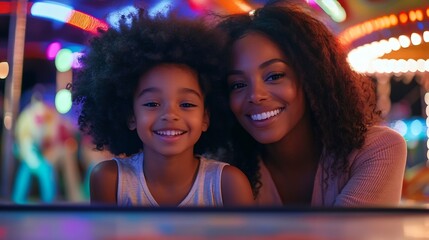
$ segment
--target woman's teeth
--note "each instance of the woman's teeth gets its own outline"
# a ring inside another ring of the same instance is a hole
[[[277,115],[281,112],[281,109],[278,109],[274,110],[257,114],[254,114],[250,115],[251,119],[255,121],[259,121],[268,119]]]

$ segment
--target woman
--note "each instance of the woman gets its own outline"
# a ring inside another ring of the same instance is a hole
[[[382,120],[376,106],[376,96],[371,80],[353,71],[346,60],[346,56],[336,38],[323,24],[297,5],[275,1],[268,4],[250,14],[240,14],[228,16],[217,26],[228,35],[230,49],[228,58],[230,66],[226,85],[230,107],[235,118],[232,128],[233,163],[246,173],[253,187],[255,197],[259,205],[274,206],[278,205],[335,206],[349,207],[353,206],[396,205],[400,202],[403,177],[406,159],[406,143],[400,135],[387,127],[380,125]]]

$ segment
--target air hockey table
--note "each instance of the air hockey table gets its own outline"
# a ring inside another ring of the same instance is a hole
[[[82,206],[42,206],[2,205],[0,209],[0,239],[39,239],[48,240],[53,239],[68,240],[105,239],[109,240],[154,239],[239,239],[247,240],[260,239],[295,239],[300,240],[315,239],[319,240],[330,239],[348,240],[359,239],[387,239],[391,240],[400,239],[429,239],[429,210],[425,208],[357,208],[347,209],[335,208],[331,209],[321,208],[236,208],[232,209],[220,208],[144,208],[136,207],[130,208]]]

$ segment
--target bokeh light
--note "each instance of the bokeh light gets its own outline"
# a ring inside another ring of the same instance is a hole
[[[58,42],[53,42],[47,47],[46,51],[46,55],[48,60],[54,60],[57,54],[60,50],[61,48],[61,44]]]
[[[57,54],[55,59],[55,63],[56,69],[60,72],[65,72],[71,69],[73,62],[73,54],[71,50],[69,49],[61,49]]]
[[[4,79],[8,76],[9,70],[9,66],[8,62],[0,62],[0,79]]]
[[[58,112],[62,114],[69,112],[72,106],[71,93],[69,90],[65,89],[62,89],[58,91],[55,97],[55,106]]]

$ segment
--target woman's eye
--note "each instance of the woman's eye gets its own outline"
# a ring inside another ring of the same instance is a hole
[[[246,84],[241,82],[236,82],[238,83],[233,83],[229,85],[229,90],[231,91],[242,88],[247,86]]]
[[[267,77],[266,80],[267,81],[273,81],[281,78],[285,76],[285,74],[283,73],[275,73],[277,74],[272,74]]]
[[[197,105],[190,103],[183,103],[179,105],[182,107],[187,108],[196,107]]]
[[[149,103],[144,103],[143,106],[150,107],[156,107],[160,106],[160,104],[155,102],[147,102]]]

